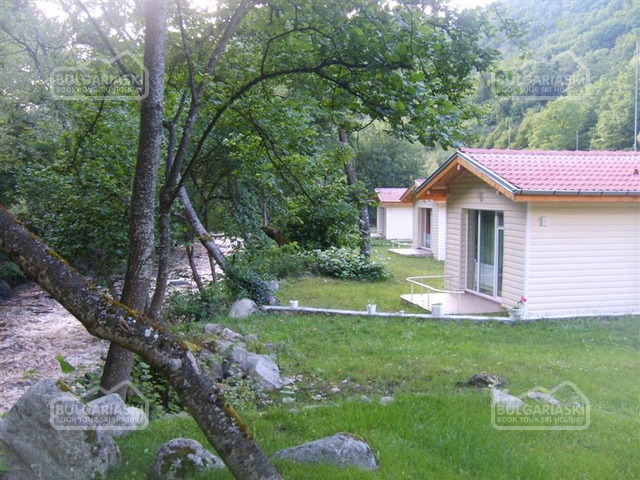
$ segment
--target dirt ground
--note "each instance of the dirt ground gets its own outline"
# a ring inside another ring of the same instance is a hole
[[[108,342],[92,337],[76,319],[46,292],[33,282],[17,287],[12,298],[0,303],[0,414],[6,412],[27,389],[39,380],[47,378],[64,378],[55,355],[62,355],[67,362],[76,368],[74,375],[93,369],[100,369],[108,349]],[[195,289],[185,252],[182,250],[177,253],[169,285],[170,289]],[[198,245],[195,250],[196,263],[203,281],[211,281],[211,271],[205,249]],[[224,250],[229,248],[229,243],[222,244]]]

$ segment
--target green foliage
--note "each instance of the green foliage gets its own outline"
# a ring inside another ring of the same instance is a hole
[[[239,254],[235,263],[242,263],[245,269],[250,270],[258,274],[265,279],[280,279],[290,277],[296,277],[309,270],[310,266],[309,258],[304,253],[300,246],[296,243],[292,243],[279,247],[270,247],[259,249],[253,249],[247,250]]]
[[[12,262],[7,259],[4,255],[0,254],[0,280],[5,280],[10,281],[23,279],[25,278],[23,272]]]
[[[228,290],[231,299],[249,298],[253,300],[259,305],[269,304],[273,294],[267,281],[259,274],[240,265],[232,264],[227,272],[227,276],[225,280],[225,285]]]
[[[134,363],[131,376],[132,383],[140,390],[141,394],[149,404],[149,414],[151,418],[156,418],[167,413],[177,413],[183,411],[177,394],[160,375],[155,372],[149,365],[136,355],[134,358]],[[133,395],[127,400],[131,401],[133,406],[137,406],[143,409],[142,399],[137,395]]]
[[[75,371],[75,367],[68,363],[64,357],[65,356],[59,355],[55,355],[55,358],[59,364],[62,373],[64,374],[68,374],[74,371]]]
[[[636,19],[640,16],[640,4],[636,2],[594,0],[589,2],[547,2],[544,15],[539,14],[539,3],[533,0],[504,0],[502,4],[504,16],[517,19],[525,26],[521,43],[492,40],[505,54],[504,59],[498,63],[495,74],[487,82],[487,77],[479,79],[477,91],[473,98],[486,112],[486,117],[474,127],[475,139],[472,146],[527,149],[575,150],[576,146],[581,150],[624,150],[633,147],[633,95],[635,86],[633,77],[634,53],[639,31]],[[536,92],[535,87],[548,88]],[[495,7],[486,7],[490,12]]]
[[[169,299],[169,306],[165,312],[166,319],[173,323],[182,323],[208,321],[217,316],[225,314],[230,304],[226,289],[222,283],[208,283],[202,291],[184,292],[174,292]]]
[[[314,272],[323,275],[334,277],[341,279],[356,280],[364,280],[379,281],[387,279],[389,275],[383,265],[372,261],[355,250],[343,248],[337,248],[333,247],[326,250],[316,250],[306,253]]]
[[[354,146],[356,167],[358,179],[362,181],[369,192],[378,187],[408,187],[412,181],[418,178],[426,178],[427,174],[437,169],[437,164],[430,159],[426,148],[422,145],[393,137],[385,126],[380,123],[374,123],[357,134]]]

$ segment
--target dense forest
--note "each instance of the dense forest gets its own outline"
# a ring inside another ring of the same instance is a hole
[[[468,144],[475,147],[498,148],[572,150],[628,150],[633,148],[635,90],[636,86],[634,54],[640,31],[640,3],[633,0],[571,0],[543,3],[532,0],[504,0],[498,4],[505,16],[519,22],[520,36],[505,41],[495,40],[494,46],[500,50],[503,56],[495,71],[481,76],[473,100],[485,108],[486,116],[472,128],[475,134]],[[494,4],[486,9],[497,8]]]

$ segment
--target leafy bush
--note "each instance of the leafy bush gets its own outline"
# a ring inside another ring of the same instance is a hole
[[[349,249],[332,247],[326,250],[314,250],[305,254],[309,260],[315,273],[339,278],[352,280],[357,279],[365,279],[375,281],[380,281],[388,278],[389,274],[381,264],[372,261],[355,250]]]
[[[24,275],[20,268],[0,254],[0,280],[5,280],[9,282],[9,283],[13,283],[17,281],[24,280]]]
[[[245,298],[249,298],[253,300],[258,304],[268,304],[273,294],[268,282],[263,279],[260,274],[239,265],[235,265],[227,271],[227,277],[225,281],[229,296],[234,299]]]
[[[178,413],[184,410],[180,403],[178,395],[158,373],[149,365],[136,355],[132,371],[131,381],[140,391],[145,400],[149,403],[149,412],[150,420],[158,417],[166,413]],[[135,407],[144,408],[144,404],[138,404],[142,399],[135,395],[128,399]]]
[[[309,260],[297,243],[292,243],[279,247],[274,247],[259,249],[248,250],[238,255],[235,260],[235,265],[241,265],[241,268],[252,271],[259,275],[264,279],[279,279],[298,276],[304,272],[309,270],[310,264]]]
[[[202,291],[188,292],[174,292],[169,299],[169,307],[165,313],[167,320],[173,323],[207,321],[216,316],[224,314],[230,305],[230,301],[226,289],[220,284],[209,283]]]

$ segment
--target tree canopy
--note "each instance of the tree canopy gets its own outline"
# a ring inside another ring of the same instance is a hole
[[[634,55],[640,32],[640,5],[635,1],[608,0],[546,2],[544,15],[540,15],[540,3],[530,0],[504,0],[488,9],[502,8],[502,15],[519,21],[522,34],[519,41],[494,41],[493,45],[504,53],[504,58],[498,63],[495,74],[480,78],[474,99],[488,112],[486,118],[474,127],[475,139],[468,143],[478,147],[533,149],[625,150],[633,148],[634,138],[635,62]]]

